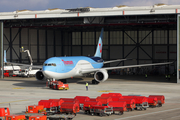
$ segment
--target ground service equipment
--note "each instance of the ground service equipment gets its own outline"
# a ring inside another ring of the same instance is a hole
[[[90,109],[92,105],[102,106],[102,103],[98,101],[85,101],[84,104],[83,108],[84,112],[90,114]]]
[[[75,114],[75,116],[77,112],[78,114],[79,110],[79,104],[77,103],[68,102],[64,102],[61,104],[60,111],[62,113],[71,114]]]
[[[0,120],[2,120],[6,117],[4,116],[10,115],[10,113],[9,108],[0,108]]]
[[[165,103],[165,99],[164,95],[149,95],[149,97],[156,97],[158,101],[157,106],[159,107],[163,106],[161,105]]]
[[[125,111],[127,111],[127,109],[126,105],[127,107],[126,102],[122,101],[110,101],[108,105],[112,107],[113,107],[113,113],[116,114],[122,115],[124,112]]]
[[[120,98],[119,101],[125,101],[127,105],[127,111],[133,111],[136,107],[136,103],[135,105],[136,101],[134,99],[128,98],[130,99]]]
[[[96,99],[96,101],[100,101],[102,104],[102,106],[108,106],[108,103],[113,100],[112,99],[111,97],[104,97],[98,96]]]
[[[92,105],[90,109],[91,116],[92,115],[100,115],[101,117],[105,115],[109,115],[108,116],[112,114],[113,112],[113,108],[109,106],[104,106]]]
[[[146,110],[148,108],[146,107],[150,107],[148,105],[148,101],[146,97],[144,96],[122,96],[122,97],[127,99],[131,98],[129,99],[134,99],[136,103],[136,108],[134,109],[144,110],[142,109]]]
[[[84,103],[85,101],[89,101],[91,99],[87,96],[77,96],[73,99],[77,99],[79,102],[80,109],[83,110]]]

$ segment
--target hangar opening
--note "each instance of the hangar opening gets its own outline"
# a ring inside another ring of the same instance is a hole
[[[108,64],[108,66],[129,65],[153,63],[162,62],[175,61],[175,63],[171,65],[166,65],[159,67],[150,67],[136,68],[124,70],[112,71],[118,74],[125,74],[129,73],[138,74],[144,74],[147,72],[153,74],[163,75],[168,74],[174,74],[178,73],[177,70],[178,62],[179,58],[177,56],[177,35],[177,20],[180,7],[179,5],[166,5],[160,6],[154,5],[156,6],[142,7],[131,7],[123,6],[111,8],[86,8],[68,9],[64,10],[60,9],[51,9],[43,11],[30,11],[26,10],[7,13],[2,13],[0,19],[3,26],[3,47],[7,52],[7,61],[25,63],[29,63],[29,61],[25,54],[20,53],[19,49],[22,45],[26,49],[30,49],[34,64],[42,64],[47,59],[54,56],[87,56],[94,55],[98,38],[99,37],[101,28],[104,28],[103,43],[103,58],[105,61],[118,59],[130,58],[134,59],[117,63]],[[178,76],[176,81],[179,82]],[[2,46],[1,48],[1,54],[2,52]]]

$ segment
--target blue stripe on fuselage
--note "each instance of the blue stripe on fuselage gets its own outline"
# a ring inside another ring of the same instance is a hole
[[[102,68],[103,64],[103,60],[101,58],[97,57],[93,57],[77,56],[72,57],[74,56],[70,57],[53,57],[48,59],[43,63],[45,64],[54,63],[57,65],[55,66],[43,66],[43,70],[50,71],[58,73],[65,73],[71,71],[76,65],[80,60],[84,60],[90,62],[94,69],[95,68]]]

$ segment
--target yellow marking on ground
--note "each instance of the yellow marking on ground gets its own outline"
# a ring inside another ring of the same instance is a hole
[[[5,102],[1,102],[0,104],[11,103],[24,101],[29,101],[27,99],[25,100],[21,100],[13,101]]]
[[[15,89],[26,89],[24,88],[12,88]]]
[[[109,91],[106,90],[102,91],[97,91],[100,92],[112,92],[114,91]]]

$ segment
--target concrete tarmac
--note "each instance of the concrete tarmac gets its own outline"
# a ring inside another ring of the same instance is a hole
[[[147,96],[152,95],[165,95],[165,103],[162,107],[152,108],[147,108],[147,110],[139,111],[126,112],[122,115],[118,115],[104,116],[103,117],[97,116],[93,116],[85,114],[81,110],[73,120],[133,120],[180,120],[180,84],[176,84],[176,77],[171,77],[171,80],[166,80],[164,76],[148,76],[148,78],[144,78],[144,76],[129,76],[111,75],[109,79],[106,81],[97,85],[92,85],[91,83],[92,77],[87,77],[68,79],[68,83],[70,89],[66,91],[64,90],[53,90],[48,88],[45,81],[38,81],[34,78],[8,77],[0,80],[0,107],[10,107],[11,111],[11,114],[16,114],[20,113],[25,112],[27,106],[32,105],[37,105],[39,100],[55,99],[64,98],[73,98],[76,96],[88,96],[91,98],[95,98],[103,93],[113,92],[117,93],[121,93],[123,95],[128,95],[130,94]],[[85,82],[89,82],[89,89],[90,90],[86,91]]]

